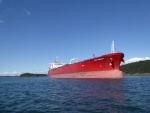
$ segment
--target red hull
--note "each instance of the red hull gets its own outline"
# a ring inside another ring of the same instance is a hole
[[[103,79],[105,78],[112,79],[110,78],[119,79],[123,78],[123,76],[122,71],[118,70],[113,70],[109,71],[101,71],[89,72],[85,72],[71,73],[62,74],[52,75],[49,77],[54,78],[80,78],[78,79],[85,78],[92,79],[103,78]]]
[[[123,76],[122,72],[120,70],[120,65],[121,61],[123,61],[124,54],[122,53],[110,53],[112,54],[101,55],[103,56],[93,58],[91,59],[86,60],[72,64],[67,64],[63,66],[57,68],[51,69],[48,70],[48,74],[50,78],[122,78]]]

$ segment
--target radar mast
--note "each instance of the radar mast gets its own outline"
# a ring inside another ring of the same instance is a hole
[[[115,52],[114,47],[114,41],[112,39],[111,51],[111,53],[114,53]]]

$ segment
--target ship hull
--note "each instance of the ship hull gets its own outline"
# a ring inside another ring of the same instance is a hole
[[[84,79],[119,79],[123,78],[123,74],[122,71],[118,70],[112,70],[108,71],[99,71],[89,72],[85,72],[71,73],[62,74],[52,75],[49,77],[54,78],[69,78]]]
[[[67,64],[63,66],[57,68],[51,69],[48,70],[48,74],[50,78],[87,78],[91,79],[102,78],[106,78],[119,79],[123,77],[123,73],[120,70],[120,65],[121,61],[125,61],[123,60],[124,54],[122,53],[110,53],[112,54],[101,55],[103,56],[92,58],[93,59],[88,59],[83,61],[71,64]]]

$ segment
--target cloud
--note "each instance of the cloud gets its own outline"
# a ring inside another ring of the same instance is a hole
[[[2,9],[2,13],[5,13],[11,10],[8,8],[3,10]]]
[[[4,0],[0,0],[0,5],[3,1]]]
[[[150,58],[148,57],[143,58],[135,57],[130,59],[129,59],[125,61],[125,64],[136,62],[140,61],[149,60],[150,60]]]
[[[47,73],[47,70],[33,70],[27,73],[34,73],[39,74],[43,74]]]
[[[22,73],[21,72],[13,71],[9,71],[11,72],[0,72],[0,76],[18,76]]]
[[[31,15],[31,12],[25,9],[24,10],[27,15]]]
[[[46,74],[47,72],[47,70],[31,70],[33,71],[28,71],[24,72],[16,71],[2,72],[0,72],[0,76],[20,76],[20,74],[25,73],[31,73],[42,74]]]
[[[4,23],[4,21],[2,20],[0,20],[0,24]]]

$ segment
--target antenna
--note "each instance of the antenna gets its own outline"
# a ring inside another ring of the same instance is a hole
[[[58,63],[58,56],[56,57],[54,62],[57,63]]]
[[[114,47],[114,41],[112,39],[111,51],[111,53],[114,53],[115,52]]]

